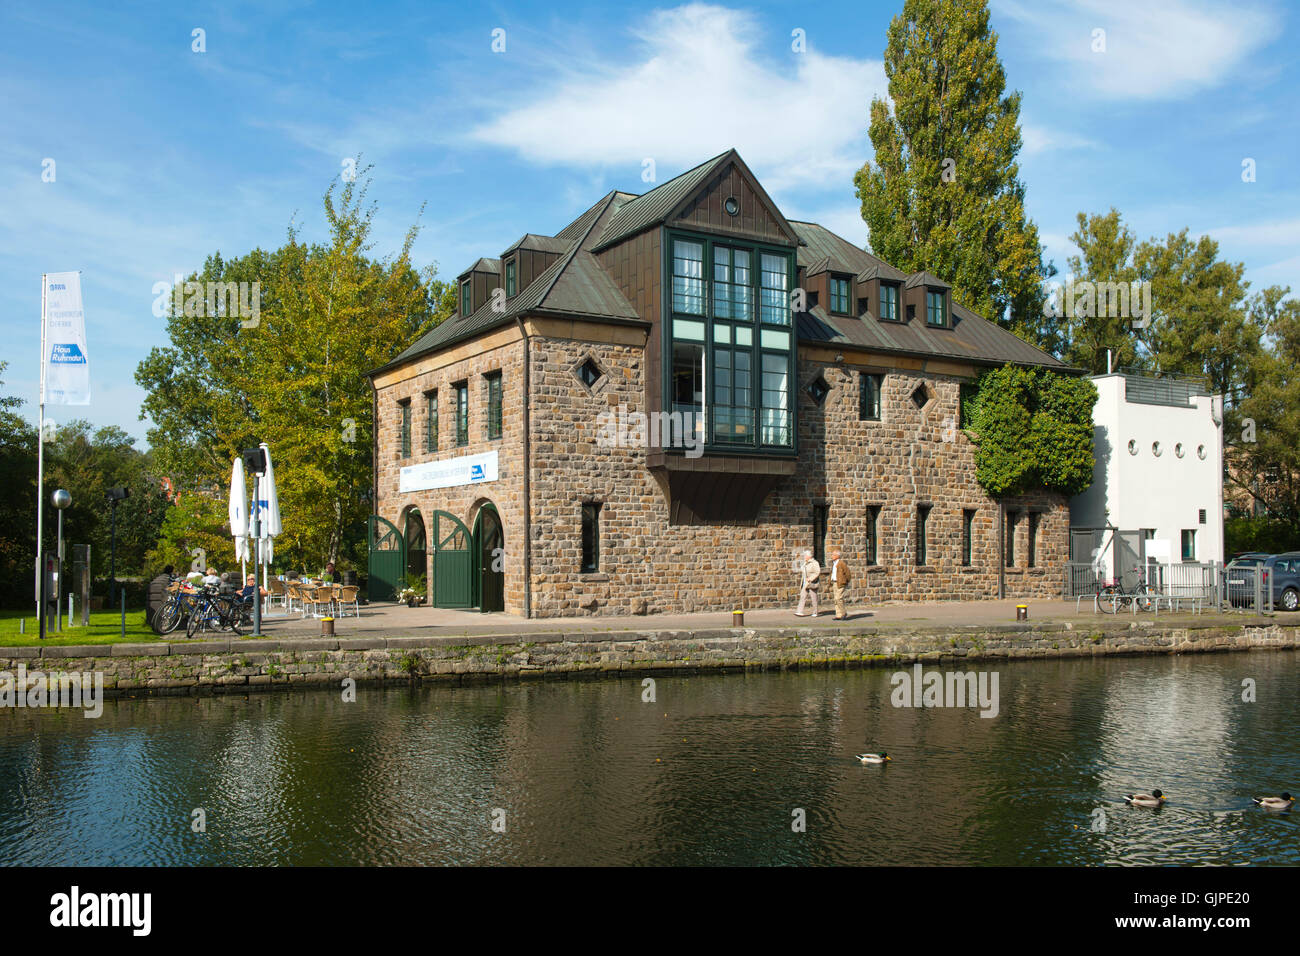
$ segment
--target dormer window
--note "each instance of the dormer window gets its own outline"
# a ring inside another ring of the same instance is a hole
[[[848,279],[832,277],[830,281],[830,312],[838,314],[850,314],[850,284]]]
[[[460,299],[461,313],[462,317],[470,315],[472,302],[471,287],[471,279],[464,279],[460,285]]]
[[[947,327],[947,323],[946,295],[943,291],[926,290],[926,325],[932,327]]]
[[[516,294],[516,287],[517,283],[516,274],[516,260],[512,259],[506,263],[505,270],[505,289],[507,298],[513,298]]]
[[[899,289],[897,285],[887,284],[882,283],[880,287],[880,318],[889,321],[899,321]]]

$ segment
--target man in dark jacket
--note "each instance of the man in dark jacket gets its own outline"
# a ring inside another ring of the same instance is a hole
[[[154,615],[167,600],[167,589],[172,582],[173,565],[166,565],[160,574],[150,581],[147,594],[147,623],[152,625]]]

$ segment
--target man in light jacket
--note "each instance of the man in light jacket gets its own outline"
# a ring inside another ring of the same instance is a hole
[[[838,548],[830,553],[831,561],[830,577],[832,585],[836,621],[846,619],[845,601],[844,594],[847,587],[851,580],[851,574],[849,568],[842,558],[842,553]]]
[[[795,616],[809,616],[804,613],[804,607],[807,599],[811,594],[812,606],[812,617],[818,616],[818,590],[821,567],[814,558],[810,549],[805,549],[802,555],[803,559],[800,567],[801,581],[800,598],[798,606],[795,611]]]

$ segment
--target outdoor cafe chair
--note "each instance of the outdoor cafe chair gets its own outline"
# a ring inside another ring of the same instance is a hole
[[[343,586],[338,589],[336,600],[340,616],[343,616],[347,608],[351,607],[353,612],[353,616],[359,617],[359,603],[358,599],[359,591],[359,587],[355,586]]]
[[[268,607],[274,607],[278,601],[281,607],[287,607],[289,594],[284,582],[272,577],[268,582]]]

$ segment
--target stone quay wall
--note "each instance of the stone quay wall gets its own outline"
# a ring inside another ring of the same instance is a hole
[[[13,676],[21,663],[28,673],[102,672],[106,695],[225,693],[310,686],[339,688],[346,677],[361,682],[451,681],[464,682],[541,678],[574,678],[647,674],[889,666],[912,663],[993,663],[1024,659],[1069,658],[1300,648],[1300,627],[1276,625],[1160,625],[1105,622],[1081,626],[1053,623],[940,628],[731,628],[685,631],[589,632],[474,636],[205,641],[201,642],[0,648],[0,671]]]

